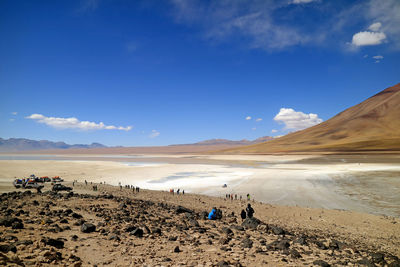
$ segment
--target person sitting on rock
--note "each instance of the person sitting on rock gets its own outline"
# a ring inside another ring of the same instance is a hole
[[[247,215],[248,218],[252,218],[254,213],[254,209],[252,208],[250,203],[249,203],[246,209]]]
[[[244,220],[246,219],[246,212],[243,208],[240,215],[243,221]]]
[[[211,220],[215,220],[216,218],[216,207],[213,207],[211,211],[208,216],[208,219]]]

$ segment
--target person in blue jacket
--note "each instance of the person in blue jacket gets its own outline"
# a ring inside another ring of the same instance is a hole
[[[216,209],[214,206],[213,208],[209,214],[208,217],[209,220],[215,220],[216,218]]]

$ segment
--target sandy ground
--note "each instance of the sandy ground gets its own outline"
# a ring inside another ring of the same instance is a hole
[[[167,191],[171,188],[185,190],[192,193],[197,193],[220,197],[229,194],[237,194],[238,198],[249,193],[252,199],[270,204],[331,209],[347,210],[400,217],[400,196],[395,193],[400,191],[400,160],[396,164],[397,156],[384,158],[363,156],[334,156],[330,158],[313,155],[266,156],[252,155],[152,155],[79,155],[66,157],[61,155],[55,160],[0,160],[0,187],[8,185],[13,177],[23,177],[33,173],[39,176],[53,176],[58,175],[69,181],[77,180],[116,185],[120,183],[124,185],[128,184],[150,189]],[[227,184],[228,188],[222,188],[222,184]],[[56,159],[52,155],[49,159]]]
[[[26,196],[11,195],[7,198],[2,195],[1,212],[6,213],[12,209],[11,215],[14,216],[29,203],[36,201],[35,207],[17,216],[24,222],[25,228],[18,230],[10,227],[0,226],[0,237],[3,241],[2,245],[16,244],[17,253],[0,254],[15,262],[20,261],[28,265],[53,266],[59,265],[74,266],[215,266],[222,261],[229,262],[231,266],[328,266],[315,263],[321,260],[334,266],[388,266],[386,264],[400,261],[392,256],[400,256],[400,219],[391,217],[344,211],[278,206],[250,201],[255,210],[255,216],[268,225],[256,229],[236,230],[241,223],[238,213],[247,205],[247,201],[231,200],[194,194],[172,195],[166,192],[145,190],[135,193],[128,189],[98,184],[99,190],[95,192],[91,190],[91,184],[74,183],[74,196],[45,194],[33,194]],[[176,213],[173,207],[180,205],[198,212],[209,210],[215,206],[223,211],[224,217],[222,221],[212,221],[197,219],[200,227],[191,227],[188,215]],[[144,230],[145,226],[161,228],[161,235],[146,232],[142,238],[135,237],[124,230],[133,223]],[[96,231],[92,233],[82,233],[79,220],[63,213],[68,209],[82,215],[85,221],[96,225]],[[55,248],[50,245],[44,245],[43,240],[48,238],[61,239],[64,243],[64,248]],[[289,249],[274,249],[272,243],[285,241],[290,245]],[[281,227],[289,234],[284,235],[270,232],[274,225]],[[345,243],[344,248],[332,249],[331,245],[335,239]],[[115,198],[89,198],[86,194],[105,196],[112,194]],[[244,248],[243,243],[246,239],[252,240],[253,246],[249,248]],[[227,236],[223,233],[224,226],[233,229],[233,233]],[[296,240],[306,237],[307,244],[299,245]],[[8,184],[1,191],[16,190]],[[300,253],[300,258],[292,256],[294,249]],[[139,212],[144,206],[148,213]],[[175,247],[179,247],[179,253],[174,252]],[[382,262],[379,255],[385,255]],[[44,191],[50,188],[48,183]],[[23,241],[32,241],[31,245]],[[205,232],[198,232],[201,227]],[[69,182],[65,182],[69,186],[73,185]]]

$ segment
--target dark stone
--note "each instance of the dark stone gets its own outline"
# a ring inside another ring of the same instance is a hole
[[[12,229],[23,229],[24,227],[23,223],[20,221],[14,221],[12,224]]]
[[[129,225],[125,228],[125,232],[130,232],[134,231],[137,227],[133,225]]]
[[[221,261],[217,263],[217,266],[220,267],[229,267],[229,263],[225,261]]]
[[[345,244],[341,242],[336,240],[332,240],[329,244],[329,248],[333,250],[341,250],[345,248]]]
[[[197,220],[193,219],[190,219],[192,220],[189,220],[189,224],[192,226],[197,227],[199,227],[199,224]]]
[[[59,221],[61,222],[59,223],[68,224],[68,220],[67,219],[63,219]]]
[[[200,218],[203,220],[207,220],[208,218],[208,212],[204,211],[202,213],[201,211]]]
[[[176,241],[177,240],[177,236],[171,236],[167,239],[170,241]]]
[[[372,261],[375,263],[380,263],[384,261],[384,256],[383,254],[378,252],[379,253],[372,253],[370,256],[372,257]]]
[[[294,258],[301,258],[302,256],[301,255],[297,250],[293,249],[290,251],[290,255]]]
[[[109,239],[110,240],[120,241],[120,239],[118,235],[113,234],[113,235],[110,236]]]
[[[96,226],[90,223],[83,223],[81,226],[81,231],[85,233],[90,233],[95,231],[96,230]]]
[[[33,244],[33,241],[31,240],[21,240],[16,242],[15,241],[15,245],[29,245]]]
[[[181,252],[180,248],[178,247],[180,246],[176,246],[174,249],[174,252],[177,253]]]
[[[244,227],[243,227],[239,225],[233,225],[232,228],[239,231],[244,231],[245,230]]]
[[[0,251],[4,253],[8,253],[10,251],[14,253],[18,252],[17,251],[17,249],[15,245],[9,244],[4,244],[0,245]]]
[[[175,211],[177,214],[186,213],[193,213],[193,211],[184,207],[180,206],[178,206],[175,210]]]
[[[131,232],[131,235],[133,235],[137,237],[143,237],[144,232],[143,231],[142,229],[138,228],[137,228]]]
[[[161,229],[159,228],[153,228],[151,231],[152,234],[156,234],[161,235]]]
[[[281,227],[275,226],[271,226],[270,228],[273,234],[278,235],[284,235],[285,233],[285,232]]]
[[[72,217],[76,219],[80,219],[84,217],[83,216],[79,214],[74,212],[73,214],[72,212]]]
[[[227,235],[233,234],[233,232],[230,228],[226,227],[223,227],[221,230],[221,232],[226,234]]]
[[[367,258],[363,258],[363,259],[358,261],[357,263],[360,265],[363,265],[369,267],[373,267],[377,266],[373,263]]]
[[[35,200],[31,203],[35,206],[39,206],[39,202],[36,200]]]
[[[0,219],[0,226],[11,227],[16,223],[21,223],[22,225],[22,221],[21,219],[7,216]],[[16,229],[23,229],[21,228],[13,228]],[[22,226],[23,228],[23,225]]]
[[[244,248],[251,248],[253,246],[253,242],[250,238],[246,238],[241,242],[241,246]]]
[[[297,243],[301,245],[306,245],[307,243],[306,238],[305,237],[301,237],[299,238],[293,242],[296,243]]]
[[[286,240],[280,240],[280,242],[279,240],[275,246],[276,248],[280,250],[284,250],[290,247],[290,243]]]
[[[330,267],[331,265],[326,262],[322,260],[316,260],[312,263],[315,265],[323,267]]]
[[[78,236],[77,235],[73,235],[71,238],[72,241],[77,241],[78,240]]]
[[[42,242],[46,245],[52,246],[57,248],[60,249],[64,248],[64,241],[60,239],[46,238],[44,238],[43,240],[42,238]]]
[[[258,228],[257,227],[261,222],[261,221],[254,217],[250,217],[252,218],[247,218],[243,221],[242,226],[246,228],[254,229]]]
[[[326,250],[328,249],[325,244],[320,241],[315,241],[315,243],[319,249]]]

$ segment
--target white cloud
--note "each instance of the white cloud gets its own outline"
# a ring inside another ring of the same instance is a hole
[[[252,117],[250,116],[248,116],[244,119],[249,120],[251,120]]]
[[[31,119],[37,122],[59,129],[67,129],[90,130],[119,130],[128,131],[132,129],[132,126],[123,127],[121,126],[106,125],[102,122],[98,123],[87,121],[81,121],[74,117],[67,118],[53,117],[47,117],[41,114],[33,114],[25,118]]]
[[[275,129],[273,129],[272,128],[271,133],[275,133],[279,131]]]
[[[353,35],[352,42],[352,44],[358,47],[358,46],[362,46],[377,45],[381,44],[386,40],[386,36],[385,33],[381,32],[376,32],[362,31],[364,32],[359,32]]]
[[[368,27],[368,29],[375,32],[379,31],[382,26],[383,25],[379,22],[375,22],[377,23],[374,23]]]
[[[258,118],[257,117],[256,122],[258,122],[262,121],[262,118]]]
[[[14,118],[10,118],[12,119],[10,119],[8,120],[12,122],[16,120]]]
[[[258,128],[255,127],[253,127],[252,130],[254,131]]]
[[[320,119],[317,114],[309,113],[311,114],[306,114],[300,111],[296,111],[291,108],[281,108],[279,112],[274,118],[275,121],[285,124],[285,129],[301,130],[315,125],[320,123],[324,120]]]
[[[384,58],[384,57],[380,55],[375,55],[377,56],[373,56],[374,59],[379,60]]]
[[[19,113],[17,112],[12,112],[11,114],[15,116]]]
[[[293,0],[292,3],[295,4],[299,4],[308,3],[316,1],[317,0]]]
[[[367,58],[368,58],[368,55],[367,54],[362,57]]]
[[[155,138],[159,136],[160,134],[160,132],[156,130],[152,130],[151,134],[148,136],[151,138]]]

